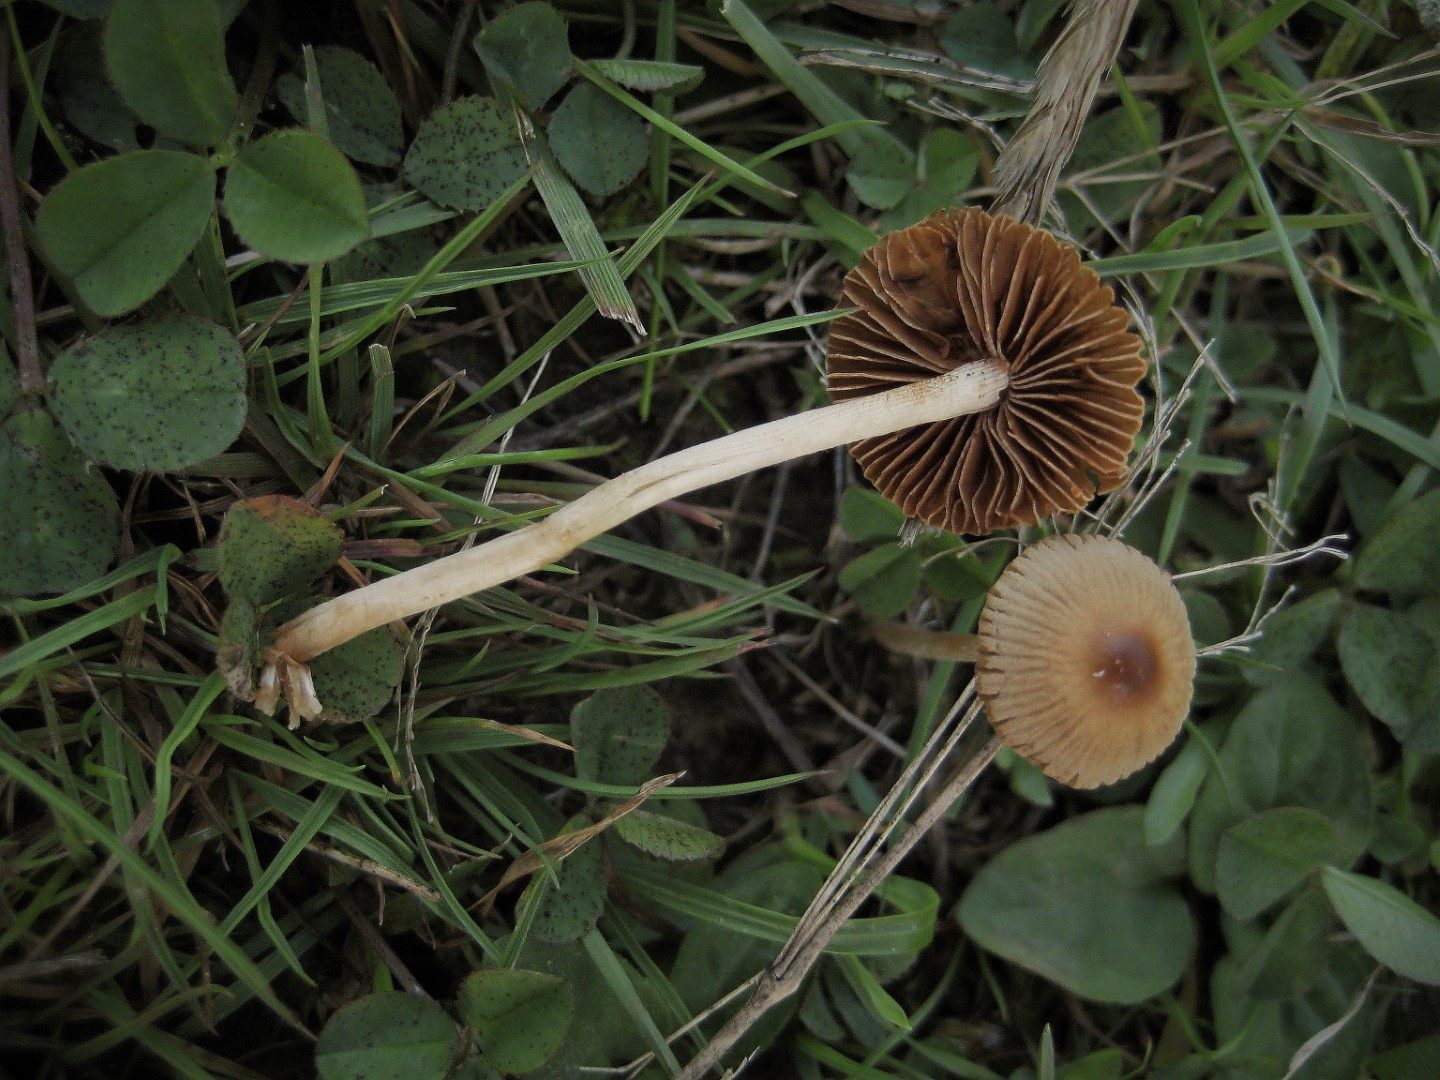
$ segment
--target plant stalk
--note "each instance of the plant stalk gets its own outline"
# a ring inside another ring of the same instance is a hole
[[[1073,0],[1064,30],[1040,63],[1031,105],[1022,124],[1008,142],[994,164],[998,193],[990,209],[993,214],[1005,214],[1028,224],[1038,225],[1046,213],[1061,171],[1073,152],[1101,81],[1119,53],[1138,0]]]
[[[367,631],[500,584],[558,561],[582,544],[664,501],[780,462],[857,441],[988,409],[998,403],[1009,382],[1005,367],[1000,361],[979,361],[931,379],[776,420],[695,446],[649,463],[602,484],[538,523],[334,598],[300,615],[279,630],[269,653],[277,659],[298,665]]]
[[[867,624],[876,641],[891,651],[919,658],[941,661],[975,663],[981,656],[979,635],[927,630],[889,620],[869,618]]]
[[[998,736],[992,736],[966,763],[926,807],[915,822],[866,868],[862,878],[829,909],[821,923],[806,937],[789,939],[774,963],[753,978],[754,992],[674,1079],[679,1080],[702,1080],[768,1010],[798,992],[806,977],[836,935],[860,907],[968,789],[1004,745]]]

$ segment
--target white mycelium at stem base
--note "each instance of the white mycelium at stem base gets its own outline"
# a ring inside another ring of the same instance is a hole
[[[999,402],[1009,383],[1005,364],[980,359],[941,376],[763,424],[664,457],[604,483],[542,521],[477,546],[329,600],[282,626],[267,653],[262,685],[306,685],[302,666],[319,654],[372,629],[514,579],[559,560],[579,546],[645,510],[685,494],[781,462],[856,441],[991,408]],[[300,710],[304,716],[319,714],[312,693]]]

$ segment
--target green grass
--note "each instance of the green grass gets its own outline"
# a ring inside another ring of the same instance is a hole
[[[887,655],[860,616],[883,608],[918,626],[967,632],[1013,544],[932,536],[895,548],[898,521],[839,450],[685,497],[584,546],[556,567],[456,603],[316,675],[346,720],[299,727],[255,710],[243,691],[263,637],[307,602],[515,528],[657,454],[823,403],[822,346],[843,274],[873,237],[947,205],[987,205],[995,150],[1025,114],[1024,84],[1062,24],[1061,5],[729,2],[554,0],[520,6],[423,0],[304,5],[178,0],[97,20],[109,3],[6,7],[13,179],[1,178],[9,288],[0,302],[0,564],[0,1078],[435,1076],[675,1075],[735,1007],[729,996],[774,959],[816,896],[838,895],[980,744],[964,666]],[[1139,314],[1152,361],[1144,469],[1101,513],[1178,576],[1203,658],[1187,730],[1162,761],[1100,793],[1070,792],[1006,750],[838,933],[801,988],[742,1040],[754,1076],[1424,1078],[1434,1074],[1440,962],[1440,211],[1440,72],[1431,4],[1144,2],[1048,219]],[[274,561],[218,542],[227,510],[275,495],[307,538]],[[447,87],[493,101],[448,127],[430,120]],[[599,145],[548,124],[571,93],[603,137]],[[119,328],[142,328],[161,344],[140,353]],[[859,868],[842,857],[857,834],[869,853]]]

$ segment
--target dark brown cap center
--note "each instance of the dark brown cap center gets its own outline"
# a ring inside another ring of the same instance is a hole
[[[1127,703],[1136,696],[1149,693],[1158,678],[1160,662],[1154,645],[1147,634],[1130,630],[1107,630],[1102,634],[1093,654],[1091,673],[1096,690],[1106,695],[1117,704]]]

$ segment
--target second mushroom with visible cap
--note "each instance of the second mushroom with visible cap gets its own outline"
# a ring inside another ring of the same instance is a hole
[[[1006,568],[988,594],[975,635],[933,633],[887,623],[871,624],[881,644],[914,655],[975,662],[976,691],[999,738],[1054,779],[1074,787],[1093,788],[1122,779],[1155,759],[1172,743],[1188,714],[1197,661],[1184,602],[1168,575],[1146,555],[1116,539],[1089,535],[1056,535],[1032,544]]]
[[[1169,576],[1144,554],[1117,540],[1088,535],[1060,535],[1035,543],[1009,565],[989,594],[979,622],[980,656],[976,666],[976,686],[993,727],[1006,743],[1060,781],[1083,789],[1120,780],[1156,758],[1174,740],[1189,710],[1197,661],[1185,606]]]

